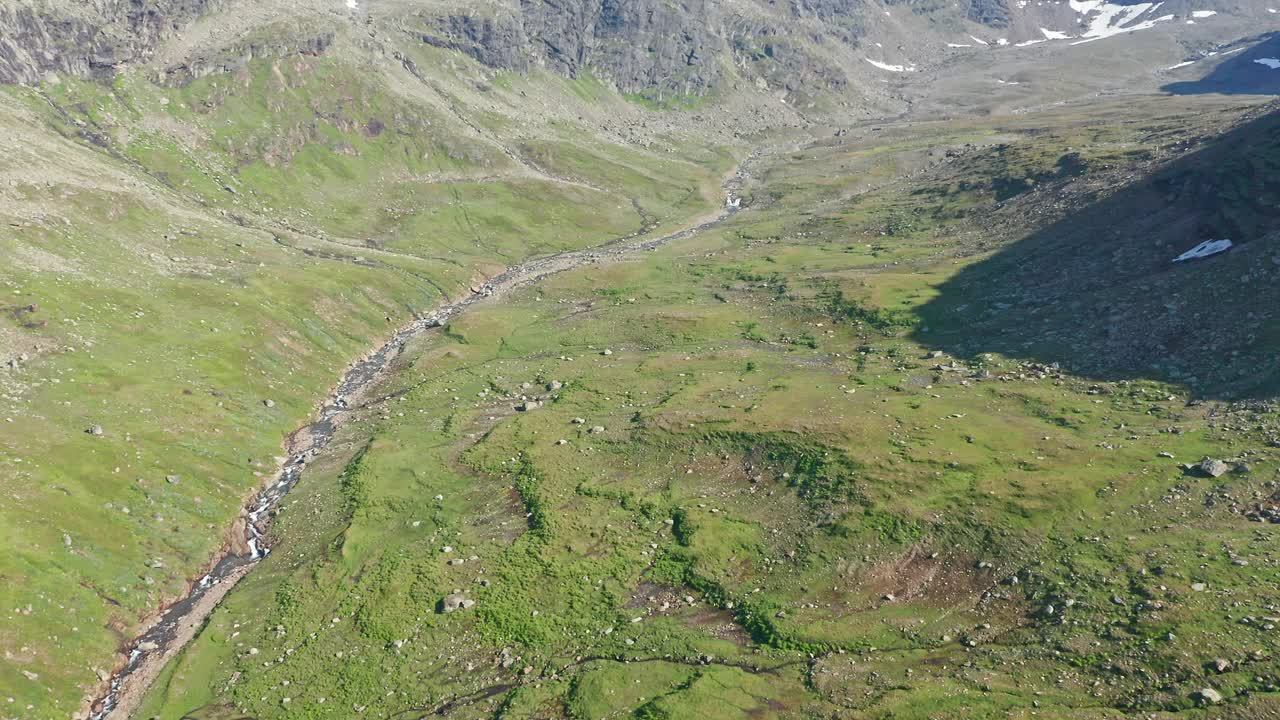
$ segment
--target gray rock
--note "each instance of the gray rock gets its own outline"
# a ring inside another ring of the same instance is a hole
[[[474,605],[475,601],[468,598],[461,594],[455,594],[446,595],[440,602],[439,611],[444,614],[448,614],[461,609],[468,609]]]
[[[1198,467],[1201,472],[1210,477],[1217,478],[1229,472],[1230,468],[1224,461],[1206,457],[1201,462]]]
[[[1195,693],[1195,698],[1201,702],[1208,704],[1216,704],[1222,702],[1223,696],[1216,689],[1210,688],[1202,688]]]

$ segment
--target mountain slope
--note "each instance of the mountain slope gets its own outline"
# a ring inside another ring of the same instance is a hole
[[[995,553],[1033,568],[1069,537],[1038,532],[1081,504],[1097,510],[1115,480],[1165,449],[1152,439],[1110,460],[1111,418],[1089,413],[1095,379],[1116,397],[1174,395],[1270,397],[1268,381],[1248,369],[1272,348],[1266,268],[1235,252],[1222,265],[1247,280],[1185,295],[1229,305],[1243,286],[1257,289],[1245,310],[1186,344],[1178,338],[1190,301],[1147,328],[1158,295],[1078,257],[1106,224],[1124,252],[1152,263],[1202,235],[1228,232],[1257,249],[1272,243],[1271,119],[1241,100],[1194,96],[1099,104],[1097,93],[1150,88],[1217,63],[1167,69],[1187,53],[1266,54],[1265,6],[1050,4],[661,3],[249,0],[0,0],[0,278],[6,299],[0,314],[0,535],[11,550],[0,562],[0,694],[21,717],[85,716],[135,649],[140,632],[224,555],[246,555],[244,505],[275,473],[346,366],[441,303],[488,293],[487,280],[539,257],[666,235],[720,211],[725,176],[743,159],[756,176],[741,213],[643,261],[607,267],[610,254],[570,257],[597,266],[523,289],[420,339],[380,382],[411,407],[359,412],[280,516],[279,546],[148,699],[161,717],[247,708],[259,717],[449,707],[474,692],[536,715],[608,713],[625,670],[608,659],[646,651],[654,672],[625,711],[705,714],[732,706],[772,713],[902,710],[889,686],[870,706],[842,694],[858,682],[835,656],[875,646],[922,658],[956,638],[1011,633],[1012,662],[1058,662],[1019,653],[1041,641],[1076,645],[1030,617],[1080,570],[1057,564],[1019,595],[976,564]],[[1010,381],[1061,361],[1074,393],[1059,409],[1038,385],[950,398],[945,417],[994,407],[963,436],[933,435],[921,411],[935,376],[910,357],[937,349]],[[1196,672],[1175,653],[1252,641],[1239,629],[1189,623],[1167,654],[1142,655],[1120,640],[1126,662],[1176,669],[1154,696],[1132,682],[1115,682],[1105,707],[1186,708]],[[1180,459],[1210,452],[1247,461],[1274,434],[1266,422],[1242,435],[1214,435],[1212,413],[1241,418],[1253,409],[1168,410],[1197,429],[1173,446]],[[443,617],[434,607],[475,565],[440,565],[435,554],[457,532],[494,573],[475,612]],[[1141,306],[1096,347],[1026,346],[1047,302],[1058,338],[1097,331],[1089,319],[1119,301]],[[558,357],[611,358],[575,370],[561,414],[514,411],[562,376]],[[1048,425],[1075,433],[1043,485],[1031,452]],[[1178,562],[1204,532],[1245,538],[1240,516],[1208,511],[1179,543]],[[1199,145],[1251,112],[1261,119],[1194,158],[1165,166],[1165,153]],[[305,705],[260,666],[292,649],[296,660],[273,660],[292,683],[317,678]],[[338,631],[302,652],[293,627],[338,617]],[[665,604],[683,613],[651,634],[618,631]],[[814,600],[833,566],[858,580],[845,597]],[[742,502],[733,521],[698,514],[718,492]],[[1100,587],[1090,590],[1091,627],[1117,622]],[[1070,272],[1097,273],[1098,299],[1079,299]],[[1155,227],[1123,218],[1129,203],[1169,214]],[[1141,352],[1149,328],[1170,357],[1155,369]],[[936,621],[936,639],[898,626],[910,612]],[[1159,281],[1160,294],[1200,279],[1194,266]],[[961,459],[909,456],[915,443],[936,443]],[[883,596],[916,598],[913,572],[929,577],[917,603],[901,610]],[[1084,711],[1086,690],[1057,696],[1064,713]],[[1020,295],[1009,314],[985,314],[1000,294]],[[906,404],[880,424],[871,401]],[[1110,206],[1094,193],[1100,184],[1127,188]],[[955,549],[942,563],[924,562],[930,543]],[[1089,229],[1046,224],[1070,209]],[[462,644],[460,664],[426,657]],[[1235,690],[1262,692],[1267,684],[1239,675]],[[1125,571],[1135,598],[1145,592],[1136,566]],[[1078,476],[1092,462],[1111,469],[1104,479]],[[777,486],[752,492],[760,466]],[[1133,501],[1169,487],[1134,484]],[[1101,654],[1079,661],[1107,679]],[[1023,240],[978,263],[972,253]],[[410,632],[431,640],[401,656]],[[953,677],[927,691],[974,687]],[[1009,505],[977,497],[990,483]],[[359,647],[368,664],[350,664],[345,647]],[[1139,411],[1115,400],[1129,426]],[[471,673],[495,664],[496,683]],[[896,497],[902,483],[927,500]],[[1115,558],[1082,553],[1084,567]]]
[[[400,717],[981,717],[1268,716],[1278,700],[1268,614],[1280,590],[1272,580],[1277,422],[1273,401],[1221,402],[1134,364],[1126,378],[1100,376],[1007,349],[976,320],[971,352],[951,354],[933,320],[936,304],[953,302],[953,289],[1053,234],[1059,199],[1126,175],[1137,182],[1116,197],[1142,192],[1141,186],[1270,141],[1273,113],[1227,100],[1130,98],[1016,117],[857,127],[754,162],[746,194],[751,208],[668,246],[577,267],[462,314],[416,339],[284,504],[273,554],[230,595],[200,636],[155,684],[141,715],[168,718],[379,716]],[[1052,315],[1043,334],[1071,330],[1070,319]],[[1278,270],[1266,263],[1251,271],[1273,282]],[[1073,168],[1108,167],[1116,174],[1096,177]],[[1241,303],[1259,286],[1232,284]],[[1213,129],[1237,124],[1235,134],[1220,139]]]
[[[6,613],[4,688],[37,715],[69,715],[111,673],[116,656],[163,601],[179,596],[224,544],[234,549],[243,543],[227,530],[250,493],[273,473],[282,438],[305,420],[343,366],[394,329],[515,261],[671,224],[719,203],[718,177],[731,161],[732,148],[676,146],[679,152],[613,144],[603,132],[573,133],[575,123],[526,125],[527,134],[506,129],[500,142],[485,123],[511,126],[498,114],[455,114],[455,85],[411,85],[412,75],[383,78],[342,60],[298,55],[276,62],[256,61],[234,76],[215,76],[172,90],[125,76],[109,87],[75,81],[5,92],[5,314],[2,334],[5,400],[3,529],[10,552],[2,564]],[[545,79],[512,79],[486,97],[534,92],[572,112],[641,120],[644,112],[604,93]]]

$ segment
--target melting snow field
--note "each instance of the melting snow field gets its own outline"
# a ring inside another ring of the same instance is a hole
[[[1152,28],[1156,23],[1173,19],[1174,15],[1166,15],[1151,19],[1135,22],[1141,16],[1160,7],[1164,2],[1121,5],[1105,2],[1105,0],[1069,0],[1070,8],[1083,15],[1093,15],[1089,20],[1088,30],[1081,35],[1082,39],[1071,44],[1080,44],[1135,31]]]
[[[1276,58],[1259,58],[1254,60],[1255,63],[1263,65],[1272,69],[1280,69],[1280,59]]]
[[[868,58],[864,58],[867,62],[880,69],[893,72],[914,72],[916,68],[913,66],[895,65],[879,62]]]
[[[1233,242],[1230,240],[1211,240],[1203,242],[1174,259],[1173,262],[1178,263],[1207,257],[1224,252],[1233,246]]]
[[[1126,5],[1104,0],[1068,0],[1069,7],[1082,17],[1082,23],[1088,26],[1079,36],[1043,27],[1038,28],[1044,39],[1033,39],[1015,43],[1014,47],[1027,47],[1051,40],[1074,40],[1072,46],[1119,35],[1152,28],[1159,23],[1174,20],[1175,14],[1153,15],[1165,4],[1164,0]],[[1193,18],[1209,18],[1219,13],[1212,10],[1198,10],[1190,12]],[[1006,46],[1010,44],[1007,39],[1001,38],[994,41],[998,46]],[[902,68],[902,66],[888,66],[872,61],[868,61],[884,69]],[[990,44],[970,34],[971,39],[982,45]],[[1172,70],[1192,63],[1185,62],[1165,69]],[[962,44],[948,43],[948,47],[969,47]],[[1278,13],[1276,9],[1267,7],[1267,13]],[[1186,24],[1195,24],[1195,20],[1187,19]],[[914,68],[904,68],[908,72]],[[900,73],[904,69],[894,69]]]

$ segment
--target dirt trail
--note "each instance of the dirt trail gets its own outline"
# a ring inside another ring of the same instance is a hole
[[[566,252],[514,265],[478,287],[467,298],[444,304],[396,332],[389,340],[350,366],[309,424],[298,429],[288,439],[288,458],[233,524],[225,547],[211,562],[209,572],[191,585],[185,597],[159,610],[156,622],[133,641],[125,664],[111,677],[87,714],[94,720],[124,720],[130,717],[165,666],[195,637],[204,622],[235,584],[270,552],[265,536],[275,509],[300,479],[306,464],[328,445],[361,393],[378,381],[414,337],[444,324],[476,304],[494,301],[512,290],[530,285],[550,275],[654,249],[715,227],[740,210],[728,206],[693,220],[682,229],[652,238],[640,233],[586,249]],[[765,153],[764,149],[755,151],[726,176],[723,188],[727,195],[735,195],[747,178],[747,166]],[[244,528],[244,537],[233,537],[236,527]]]

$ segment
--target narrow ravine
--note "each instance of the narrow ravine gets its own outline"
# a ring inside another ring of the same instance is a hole
[[[345,370],[334,390],[316,413],[313,421],[290,434],[288,441],[288,457],[278,473],[260,491],[232,526],[231,535],[238,535],[243,528],[243,537],[232,537],[209,572],[192,585],[186,596],[164,609],[156,623],[133,640],[124,666],[111,677],[106,692],[94,702],[90,717],[94,720],[124,720],[130,717],[162,670],[198,633],[203,624],[234,585],[271,552],[266,536],[275,510],[300,479],[308,462],[327,446],[352,409],[351,400],[380,379],[413,338],[442,325],[476,304],[493,300],[514,289],[530,285],[545,277],[595,263],[615,260],[632,253],[648,251],[711,229],[741,210],[737,203],[726,202],[717,213],[703,217],[682,229],[656,237],[644,238],[644,231],[590,248],[561,253],[512,266],[478,287],[466,298],[443,304],[395,333],[389,340]],[[767,151],[760,148],[746,157],[722,185],[727,198],[734,198],[748,177],[747,166]]]

